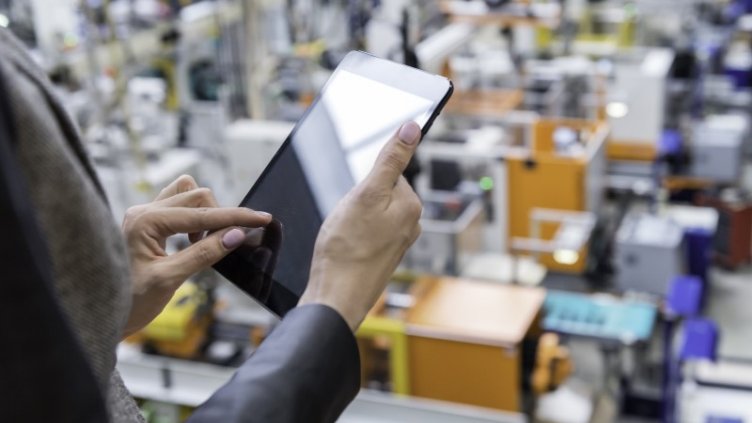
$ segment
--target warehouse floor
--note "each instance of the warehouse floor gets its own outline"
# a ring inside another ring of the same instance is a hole
[[[714,270],[711,275],[710,293],[709,300],[704,314],[718,323],[721,333],[719,356],[730,358],[739,358],[752,360],[752,267],[748,267],[736,272],[730,272]]]

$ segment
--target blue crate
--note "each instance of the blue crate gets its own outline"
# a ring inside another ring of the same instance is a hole
[[[683,317],[691,317],[699,315],[702,303],[703,289],[703,282],[698,276],[686,276],[682,275],[674,278],[671,283],[666,298],[666,304],[669,312]]]

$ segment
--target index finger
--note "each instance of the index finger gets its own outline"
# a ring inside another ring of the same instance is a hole
[[[382,149],[367,179],[367,184],[372,185],[377,188],[392,189],[395,185],[406,168],[414,153],[421,135],[421,128],[413,121],[403,124],[399,130]]]
[[[216,230],[232,226],[236,226],[249,228],[264,227],[271,221],[271,216],[266,213],[253,211],[242,207],[230,208],[197,208],[171,207],[158,210],[151,213],[149,218],[157,231],[162,235],[167,236],[180,233],[191,233]]]

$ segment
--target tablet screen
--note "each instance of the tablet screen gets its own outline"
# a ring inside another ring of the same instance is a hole
[[[396,132],[402,123],[412,120],[424,127],[433,114],[438,102],[343,69],[338,69],[332,76],[316,102],[300,122],[241,205],[271,213],[276,223],[267,229],[262,243],[271,246],[259,252],[257,239],[254,245],[236,251],[215,268],[274,311],[292,309],[306,288],[315,240],[323,220],[345,194],[368,175],[382,147]]]

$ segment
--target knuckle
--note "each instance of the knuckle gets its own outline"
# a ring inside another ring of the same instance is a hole
[[[204,242],[202,243],[196,244],[196,258],[199,263],[204,265],[208,265],[214,262],[215,253],[216,249],[210,246],[208,242]]]
[[[211,189],[204,187],[194,190],[195,194],[198,198],[199,199],[203,201],[203,203],[210,203],[213,198],[213,195]]]
[[[392,149],[385,153],[383,160],[383,165],[388,168],[395,171],[402,172],[406,165],[406,160],[400,150]]]
[[[380,205],[386,201],[389,195],[377,189],[366,188],[358,191],[356,195],[357,202],[361,204],[365,207],[374,207]]]
[[[123,224],[124,228],[133,228],[138,226],[143,223],[143,218],[145,214],[145,206],[132,206],[127,209],[124,216],[124,222]]]
[[[177,180],[177,184],[178,192],[182,192],[191,190],[197,187],[197,183],[193,177],[187,174],[182,174]]]
[[[211,209],[207,207],[201,207],[196,209],[197,221],[200,227],[206,227],[209,225],[211,216]]]
[[[408,204],[408,214],[412,220],[418,221],[422,215],[423,209],[422,203],[418,199],[415,195],[412,200]]]
[[[162,284],[167,282],[175,278],[175,271],[170,267],[163,265],[156,265],[152,267],[149,275],[151,280],[156,284]]]
[[[138,205],[136,206],[132,206],[127,208],[125,215],[126,218],[132,218],[143,213],[144,206],[142,205]]]

